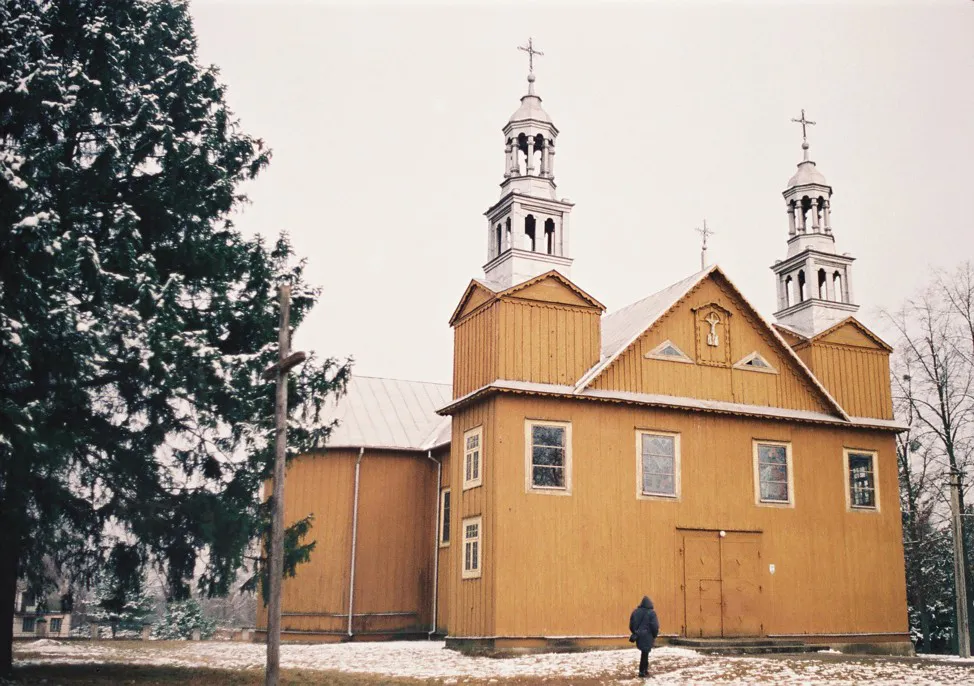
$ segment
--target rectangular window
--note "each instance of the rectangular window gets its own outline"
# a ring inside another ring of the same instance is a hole
[[[60,633],[62,626],[62,619],[58,618],[52,618],[49,623],[49,629],[50,633]]]
[[[859,510],[878,510],[878,504],[877,487],[875,475],[876,463],[876,453],[873,451],[845,449],[844,454],[847,479],[847,504],[849,508]]]
[[[674,498],[679,496],[679,447],[680,439],[679,434],[637,431],[637,447],[639,486],[638,496],[658,496]]]
[[[482,485],[482,436],[483,432],[482,427],[477,427],[464,433],[464,467],[463,490]]]
[[[35,618],[31,617],[24,617],[22,621],[22,631],[25,633],[33,633],[35,630]]]
[[[440,547],[447,547],[450,543],[450,537],[451,531],[450,527],[451,505],[451,490],[448,488],[441,491],[440,524]]]
[[[482,534],[481,530],[482,522],[481,516],[462,520],[464,551],[462,577],[464,579],[481,577],[482,549]]]
[[[563,422],[536,421],[528,420],[525,425],[526,461],[526,485],[528,491],[549,492],[563,494],[569,494],[571,490],[571,424]]]
[[[791,444],[782,442],[754,441],[755,481],[758,503],[765,504],[794,505],[793,490]]]

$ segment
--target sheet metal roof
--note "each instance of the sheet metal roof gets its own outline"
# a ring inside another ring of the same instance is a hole
[[[450,418],[441,417],[434,412],[452,399],[452,390],[449,384],[409,381],[354,375],[349,382],[347,394],[332,407],[327,419],[339,419],[339,424],[329,437],[327,447],[393,448],[415,450],[428,450],[450,441]]]

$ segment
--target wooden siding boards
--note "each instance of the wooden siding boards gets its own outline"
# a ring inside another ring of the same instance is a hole
[[[689,412],[590,404],[578,401],[500,396],[494,399],[496,433],[509,438],[492,446],[490,485],[495,490],[491,534],[491,567],[495,584],[496,626],[470,635],[471,624],[464,626],[464,636],[622,636],[629,611],[645,592],[655,599],[665,634],[681,634],[686,626],[681,556],[682,530],[760,531],[762,554],[759,611],[763,634],[901,633],[906,631],[905,590],[894,442],[890,433],[805,425]],[[573,493],[561,498],[524,492],[524,417],[573,422]],[[660,430],[681,433],[682,495],[678,501],[636,499],[635,430]],[[772,507],[755,505],[752,441],[758,438],[792,442],[795,507]],[[879,512],[847,512],[842,450],[845,446],[878,451]]]
[[[495,473],[494,462],[497,449],[497,437],[493,398],[458,412],[453,418],[453,438],[450,459],[450,485],[452,494],[452,540],[449,552],[448,576],[450,580],[447,621],[450,636],[490,636],[494,630],[494,609],[495,586],[494,573],[496,557],[494,515]],[[483,426],[481,469],[483,485],[463,491],[463,478],[463,433],[478,426]],[[481,577],[462,580],[463,549],[462,519],[481,516]]]
[[[748,306],[720,280],[719,274],[703,280],[590,383],[592,388],[688,397],[830,413],[835,412],[821,393],[807,378],[807,372],[798,365],[763,323],[752,315]],[[689,364],[648,358],[644,356],[665,340],[670,340],[690,356],[697,348],[698,322],[694,311],[715,303],[730,313],[723,328],[723,345],[729,345],[731,365],[756,350],[778,371],[774,374],[703,364]]]
[[[434,527],[436,467],[422,452],[365,450],[361,464],[353,619],[353,633],[426,632],[431,625]],[[282,591],[282,631],[345,633],[347,629],[355,472],[358,450],[335,449],[297,457],[288,465],[284,514],[286,527],[309,514],[315,516],[307,540],[317,541],[309,561],[298,566],[295,577],[284,580]],[[257,628],[266,628],[266,608],[259,598]]]

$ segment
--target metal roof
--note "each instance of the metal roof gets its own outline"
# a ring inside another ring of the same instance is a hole
[[[435,410],[452,400],[452,390],[449,384],[409,381],[354,375],[349,382],[346,395],[331,407],[326,419],[337,419],[339,423],[327,441],[326,447],[353,447],[427,450],[450,442],[450,419],[438,416]]]

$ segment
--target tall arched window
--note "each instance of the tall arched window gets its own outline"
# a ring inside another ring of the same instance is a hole
[[[536,221],[534,216],[529,214],[525,218],[525,227],[524,231],[525,241],[525,249],[532,251],[536,251],[536,234],[535,230],[536,226]]]
[[[785,306],[786,308],[791,306],[793,302],[793,280],[790,275],[786,277],[784,284],[785,286]]]
[[[824,268],[819,270],[818,275],[818,298],[825,300],[828,300],[827,285],[827,276]]]
[[[798,272],[798,301],[803,302],[807,299],[807,295],[806,282],[805,275],[803,270]]]
[[[495,228],[495,236],[496,254],[499,256],[503,249],[503,237],[502,228],[501,224],[497,224]]]
[[[551,255],[555,254],[555,223],[553,219],[549,218],[545,222],[544,227],[546,252]]]
[[[837,270],[833,275],[833,288],[835,300],[839,302],[845,302],[845,296],[841,273]]]

